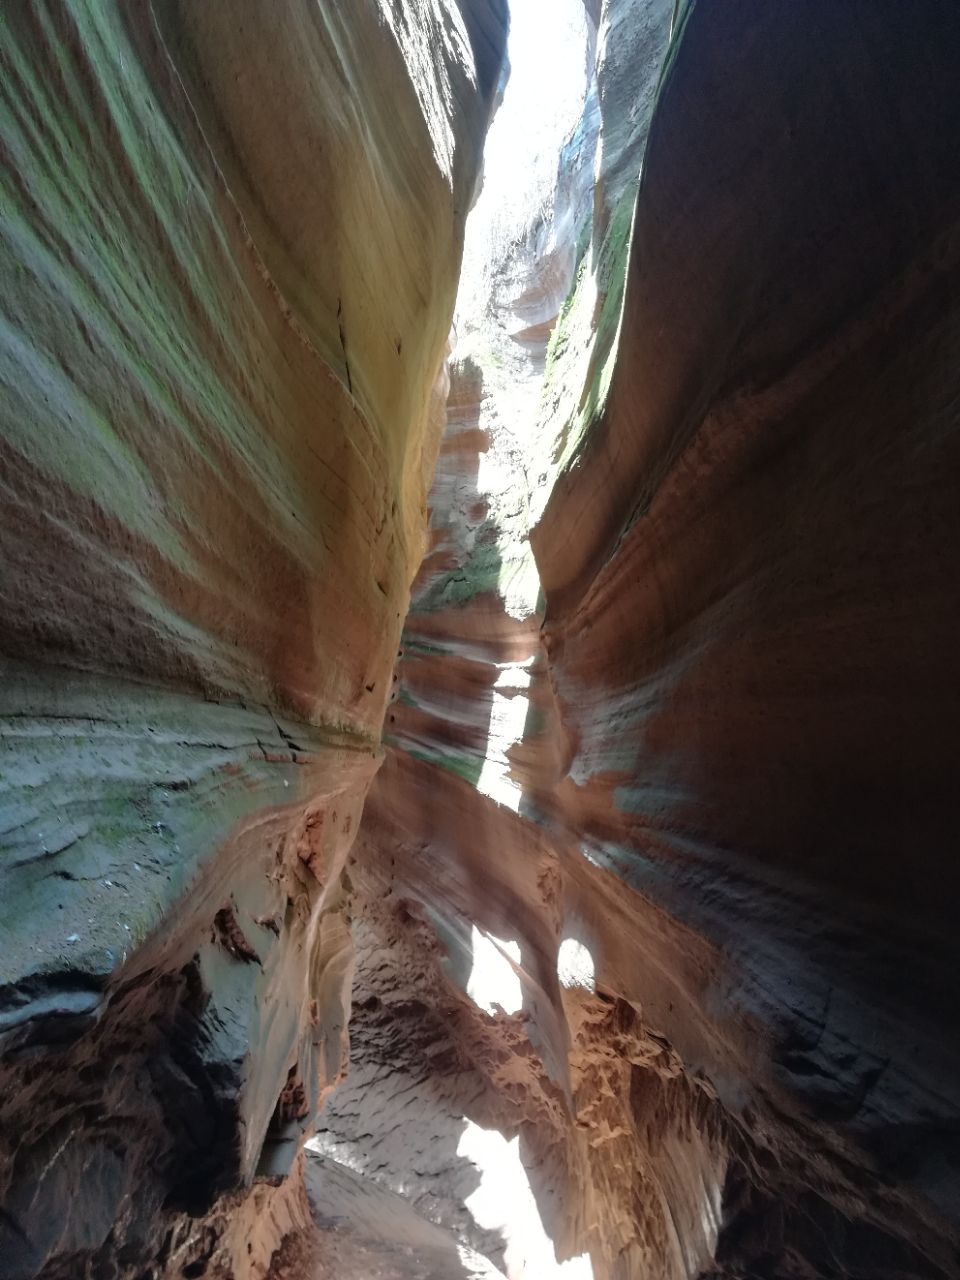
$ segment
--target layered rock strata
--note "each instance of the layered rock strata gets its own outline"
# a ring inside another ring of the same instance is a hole
[[[500,74],[507,14],[499,1],[330,4],[96,3],[23,1],[0,18],[3,172],[0,648],[4,651],[0,991],[0,1275],[11,1277],[263,1275],[281,1238],[308,1218],[296,1155],[344,1061],[352,958],[343,868],[381,752],[380,733],[410,583],[422,553],[423,504],[440,430],[442,363],[485,126]]]
[[[462,367],[445,448],[460,455],[458,516],[450,522],[451,472],[438,472],[435,558],[423,568],[428,604],[409,618],[391,760],[380,774],[361,838],[362,886],[385,954],[415,945],[421,1041],[410,1105],[428,1128],[438,1114],[516,1134],[542,1222],[559,1258],[589,1257],[594,1277],[951,1277],[959,1271],[956,1150],[960,1045],[952,994],[954,910],[950,639],[958,622],[955,415],[951,352],[958,183],[954,97],[960,35],[952,6],[672,6],[669,15],[614,0],[597,13],[601,159],[585,245],[550,341],[539,428],[524,458],[542,603],[521,622],[509,616],[516,527],[502,528],[494,495],[468,492],[472,460],[502,446],[463,411],[491,394],[490,367]],[[480,934],[497,940],[521,992],[515,1014],[469,999]],[[370,1136],[347,1086],[328,1111],[332,1147],[356,1159]],[[400,1165],[387,1153],[382,1180],[435,1223],[464,1231],[432,1198],[430,1169],[401,1189]],[[496,306],[546,304],[554,285],[511,258]],[[490,733],[501,694],[529,702],[512,746]],[[633,74],[635,121],[657,101],[639,183],[643,125],[632,133],[617,110]],[[569,943],[588,952],[594,975],[557,981]],[[382,964],[364,977],[364,990],[395,986]],[[392,999],[379,990],[374,1023],[388,1017]],[[470,1151],[460,1146],[455,1178],[466,1178]]]
[[[734,1132],[717,1266],[723,1275],[955,1275],[957,1268],[957,1028],[953,1000],[955,875],[947,852],[954,832],[950,640],[960,611],[955,573],[960,537],[952,494],[958,468],[951,346],[958,200],[956,78],[960,33],[952,6],[933,3],[909,14],[891,6],[815,5],[801,11],[684,6],[663,75],[639,190],[618,356],[605,409],[555,490],[534,539],[547,603],[543,636],[572,759],[556,795],[602,877],[637,894],[621,931],[595,915],[600,965],[714,1087]]]
[[[16,4],[2,15],[4,190],[2,390],[3,968],[0,972],[0,1276],[211,1276],[558,1277],[568,1280],[947,1280],[960,1272],[955,905],[952,644],[958,619],[956,343],[960,19],[949,2],[762,4],[590,0],[590,76],[551,188],[485,244],[485,279],[447,388],[441,365],[485,121],[499,87],[505,12],[493,1],[287,5],[281,21],[261,3],[100,5]],[[401,638],[431,478],[429,543]]]

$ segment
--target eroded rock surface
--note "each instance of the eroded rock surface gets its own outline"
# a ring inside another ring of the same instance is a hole
[[[490,107],[501,97],[505,7],[494,0],[329,4],[94,4],[23,2],[1,15],[4,170],[2,433],[3,862],[0,866],[0,1276],[142,1280],[170,1276],[713,1280],[948,1280],[960,1274],[960,1041],[955,1004],[954,638],[960,621],[956,341],[960,16],[948,1],[720,5],[701,0],[589,0],[583,41],[588,61],[555,172],[537,166],[533,194],[487,210],[476,278],[448,371],[443,366],[464,233]]]
[[[514,1121],[463,1105],[465,1120],[517,1134],[541,1220],[561,1260],[588,1253],[595,1277],[952,1277],[960,1272],[956,1131],[960,1053],[954,999],[953,751],[950,639],[958,623],[955,390],[951,359],[958,180],[954,101],[960,34],[952,7],[670,5],[670,13],[614,1],[597,10],[597,124],[589,102],[568,158],[599,129],[598,175],[586,242],[558,319],[548,317],[556,256],[538,289],[535,256],[551,237],[534,227],[523,238],[535,260],[507,259],[495,303],[537,360],[549,335],[539,426],[523,457],[542,600],[524,619],[511,618],[518,525],[468,479],[512,447],[490,415],[502,345],[455,369],[448,430],[433,500],[435,546],[407,625],[390,759],[378,778],[361,840],[368,875],[380,860],[384,884],[372,897],[403,902],[444,958],[442,979],[421,982],[433,1009],[470,990],[484,934],[503,941],[519,987],[517,1014],[463,1007],[494,1045],[483,1058]],[[589,956],[588,979],[565,989],[556,978],[571,943]],[[512,742],[495,731],[499,703],[527,702]],[[357,1121],[334,1103],[329,1117],[355,1138]],[[521,333],[516,305],[544,308]],[[633,87],[634,129],[617,110]]]
[[[505,7],[496,1],[332,4],[22,2],[6,7],[0,20],[3,215],[0,445],[3,691],[0,1018],[0,1274],[6,1277],[263,1275],[282,1237],[309,1218],[296,1155],[345,1059],[352,953],[343,870],[369,784],[381,760],[380,731],[410,582],[422,555],[423,505],[438,438],[444,355],[468,210],[504,48]]]
[[[692,4],[682,14],[661,88],[640,186],[617,365],[603,416],[553,495],[535,541],[547,602],[544,636],[563,721],[577,745],[562,800],[595,861],[639,894],[631,928],[653,908],[670,952],[686,955],[692,931],[716,956],[694,988],[681,982],[687,1013],[672,995],[681,964],[668,960],[666,986],[629,944],[615,943],[620,991],[640,1001],[689,1064],[705,1071],[747,1142],[745,1187],[730,1189],[719,1256],[735,1274],[955,1274],[956,1268],[958,1048],[953,1002],[955,873],[947,853],[954,832],[950,641],[959,611],[954,569],[960,537],[951,493],[958,470],[950,345],[958,180],[954,148],[958,119],[943,97],[956,73],[960,31],[952,7],[932,4],[914,13],[857,5],[762,13]]]

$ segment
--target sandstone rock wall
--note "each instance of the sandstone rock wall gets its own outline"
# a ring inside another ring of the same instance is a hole
[[[606,403],[553,492],[534,541],[546,599],[544,641],[572,759],[558,794],[605,886],[589,911],[601,980],[642,1009],[693,1070],[710,1080],[733,1131],[717,1273],[749,1276],[956,1275],[958,1040],[952,976],[956,969],[952,641],[959,611],[954,335],[958,196],[956,81],[960,34],[952,5],[682,5],[659,91],[638,197],[618,354]]]
[[[598,11],[599,180],[573,286],[552,331],[528,498],[543,601],[521,627],[509,615],[503,567],[515,537],[496,520],[481,558],[475,533],[495,506],[467,502],[473,454],[498,450],[497,434],[473,436],[463,406],[491,396],[491,382],[464,368],[434,494],[436,552],[423,568],[432,608],[409,618],[391,758],[380,774],[362,834],[357,873],[380,950],[363,989],[393,992],[397,948],[424,1038],[402,1094],[425,1128],[452,1114],[517,1135],[541,1218],[560,1258],[589,1253],[595,1277],[950,1277],[957,1274],[957,1027],[952,988],[956,968],[951,643],[958,619],[954,346],[957,194],[955,80],[960,46],[950,5],[669,5],[670,12],[613,0]],[[483,795],[501,667],[521,661],[530,675],[525,727],[506,753],[516,806]],[[516,947],[519,1012],[488,1011],[467,998],[479,950],[472,927]],[[348,1085],[327,1112],[332,1138],[362,1163],[369,1138]],[[516,279],[538,306],[554,286],[512,260],[498,305],[509,306]],[[589,952],[596,988],[556,980],[569,941]],[[371,1139],[387,1184],[396,1189],[402,1163],[384,1152],[390,1104]],[[407,1186],[408,1199],[440,1224],[427,1169]],[[357,1011],[358,1029],[388,1020],[391,998]],[[528,635],[542,617],[542,654]]]
[[[499,0],[103,4],[23,0],[0,13],[3,179],[0,400],[0,720],[0,1277],[105,1280],[208,1276],[571,1277],[599,1280],[947,1280],[960,1273],[954,832],[957,591],[957,341],[960,17],[947,0],[716,4],[703,0],[591,0],[587,101],[563,148],[554,191],[497,246],[483,308],[447,378],[442,365],[485,124],[500,90],[506,12]],[[489,1197],[499,1179],[515,1200],[496,1221]]]
[[[506,14],[500,0],[263,4],[22,0],[0,16],[3,241],[0,358],[0,650],[3,654],[0,903],[0,1276],[263,1274],[280,1237],[307,1214],[297,1179],[280,1185],[344,1059],[352,954],[342,870],[374,771],[409,586],[422,554],[423,503],[438,441],[444,355],[468,210],[503,52]]]

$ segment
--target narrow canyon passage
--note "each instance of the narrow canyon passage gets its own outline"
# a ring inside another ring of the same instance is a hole
[[[960,1036],[956,984],[960,471],[960,11],[952,0],[350,0],[10,0],[0,18],[0,1280],[953,1280],[960,1275]]]

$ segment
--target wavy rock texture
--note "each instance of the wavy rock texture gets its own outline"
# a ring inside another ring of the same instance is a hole
[[[543,589],[542,610],[517,621],[509,610],[518,528],[473,477],[510,450],[482,424],[496,360],[455,367],[447,433],[431,501],[433,540],[408,619],[389,757],[374,786],[358,848],[357,887],[371,934],[358,971],[357,1074],[325,1111],[324,1159],[339,1159],[510,1274],[511,1252],[494,1253],[457,1206],[474,1204],[482,1169],[463,1137],[477,1123],[517,1137],[544,1230],[561,1259],[589,1253],[594,1277],[942,1278],[958,1275],[956,943],[950,926],[958,885],[947,854],[954,829],[951,640],[958,620],[955,420],[956,102],[960,33],[952,5],[651,6],[614,0],[598,9],[596,125],[586,112],[572,155],[599,129],[598,185],[571,290],[554,323],[555,265],[507,260],[495,306],[532,319],[531,349],[551,330],[538,438],[527,454],[527,515]],[[471,984],[481,950],[478,933],[505,941],[520,993],[517,1013],[485,1007]],[[557,982],[569,941],[589,951],[595,982]],[[500,702],[528,699],[514,742],[495,732]],[[445,1200],[427,1134],[447,1150]],[[392,1071],[389,1043],[407,1045],[410,1057]],[[550,233],[533,226],[524,243],[544,247]],[[633,183],[656,96],[640,184]],[[404,1154],[390,1144],[400,1115]]]
[[[716,1274],[762,1276],[951,1276],[957,1274],[958,1035],[954,1004],[956,872],[947,852],[955,830],[951,639],[958,620],[955,373],[949,353],[956,321],[956,96],[960,32],[952,5],[713,6],[683,5],[661,85],[640,184],[618,356],[605,409],[553,493],[534,541],[546,597],[545,644],[571,758],[556,796],[598,870],[591,918],[600,981],[634,1003],[715,1089],[732,1132]]]
[[[506,11],[498,1],[331,4],[101,3],[23,1],[0,17],[3,171],[2,335],[0,339],[3,707],[0,1017],[0,1274],[6,1277],[263,1275],[281,1238],[308,1218],[296,1152],[344,1062],[352,955],[343,867],[380,754],[379,735],[410,583],[422,553],[423,504],[438,438],[444,354],[468,209],[503,51]]]
[[[953,641],[958,626],[957,385],[960,16],[947,0],[711,4],[704,0],[589,0],[591,75],[549,196],[485,246],[488,295],[447,378],[441,368],[486,119],[500,91],[505,9],[493,0],[264,5],[24,3],[0,15],[3,109],[2,472],[3,966],[0,972],[0,1277],[33,1277],[529,1277],[577,1280],[946,1280],[960,1274],[960,1045],[955,1007]]]

